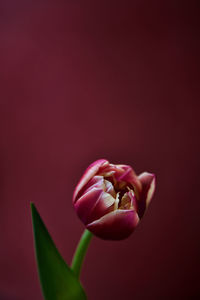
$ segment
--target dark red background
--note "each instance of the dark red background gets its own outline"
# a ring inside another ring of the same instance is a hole
[[[157,174],[157,190],[152,203],[145,217],[136,231],[129,239],[121,242],[107,242],[94,238],[88,252],[82,275],[82,280],[90,300],[115,299],[140,300],[197,299],[199,281],[197,276],[199,251],[198,221],[199,215],[199,95],[199,1],[24,1],[0,0],[0,120],[1,131],[0,174],[0,300],[42,300],[35,264],[29,203],[33,201],[38,208],[63,257],[70,262],[75,247],[83,228],[72,207],[71,200],[74,187],[88,164],[99,158],[106,158],[115,163],[131,164],[138,173],[146,170]]]

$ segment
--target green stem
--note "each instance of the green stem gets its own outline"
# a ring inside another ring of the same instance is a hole
[[[82,235],[78,244],[75,252],[73,258],[71,266],[71,268],[74,272],[77,277],[78,278],[79,278],[81,270],[82,265],[84,260],[85,255],[91,239],[92,237],[92,233],[86,229],[85,229]]]

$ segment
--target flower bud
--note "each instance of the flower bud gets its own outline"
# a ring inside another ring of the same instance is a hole
[[[85,225],[87,229],[97,236],[103,239],[114,240],[120,240],[128,237],[134,230],[143,216],[153,196],[155,188],[155,175],[145,172],[137,176],[132,168],[127,165],[115,165],[108,162],[107,160],[102,159],[96,161],[89,166],[76,187],[73,197],[73,203],[76,211],[79,217]]]

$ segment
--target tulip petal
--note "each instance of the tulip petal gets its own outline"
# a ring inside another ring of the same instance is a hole
[[[88,220],[88,223],[90,223],[102,217],[107,214],[112,210],[113,212],[113,205],[115,202],[115,198],[114,198],[108,193],[104,192],[100,195],[99,199],[96,202],[91,212],[90,217]]]
[[[105,192],[106,192],[110,194],[115,198],[116,196],[116,192],[115,192],[113,184],[109,181],[108,181],[105,179],[104,178]]]
[[[131,167],[127,165],[118,165],[119,167],[124,169],[124,171],[119,177],[117,173],[116,176],[117,181],[123,181],[132,185],[135,189],[135,193],[138,194],[141,190],[142,188],[141,183],[136,174],[132,168],[133,167]]]
[[[108,165],[102,166],[99,168],[99,174],[104,175],[102,176],[108,177],[110,173],[111,174],[115,173],[117,172],[122,174],[124,170],[121,168],[115,165],[109,163]]]
[[[133,209],[137,211],[137,200],[135,195],[133,191],[128,191],[130,192],[125,193],[122,198],[119,204],[119,209]]]
[[[139,220],[138,213],[134,210],[116,210],[109,213],[97,220],[91,223],[86,226],[88,230],[89,230],[94,234],[99,237],[106,240],[121,240],[127,238],[134,230],[138,224]]]
[[[147,172],[141,173],[138,177],[142,185],[142,189],[138,202],[138,213],[140,217],[141,218],[144,214],[153,196],[155,189],[155,175]]]
[[[98,188],[103,190],[105,189],[105,185],[103,176],[94,176],[93,178],[89,180],[89,182],[85,185],[81,191],[81,193],[82,195],[86,193],[90,190],[94,188]]]
[[[83,175],[80,180],[75,189],[73,196],[73,202],[76,202],[77,198],[81,196],[81,192],[82,188],[86,185],[93,176],[95,176],[99,169],[102,165],[106,165],[110,163],[108,161],[104,159],[101,159],[94,162],[88,167]]]
[[[87,224],[90,217],[91,212],[99,198],[103,192],[103,190],[102,189],[94,188],[92,189],[86,193],[75,202],[74,205],[76,211],[79,217],[83,222],[85,224]]]
[[[105,192],[102,189],[94,188],[93,189],[84,194],[81,198],[78,199],[74,205],[76,211],[79,217],[83,222],[85,224],[87,224],[101,217],[109,212],[110,212],[110,208],[111,208],[115,201],[115,199],[109,194]]]

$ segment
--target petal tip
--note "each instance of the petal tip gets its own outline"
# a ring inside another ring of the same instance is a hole
[[[109,164],[108,160],[104,159],[100,159],[93,162],[93,163],[89,165],[87,169],[85,171],[83,175],[77,185],[74,191],[73,196],[73,203],[75,203],[80,194],[80,193],[82,189],[88,182],[98,171],[101,166],[105,164]]]

